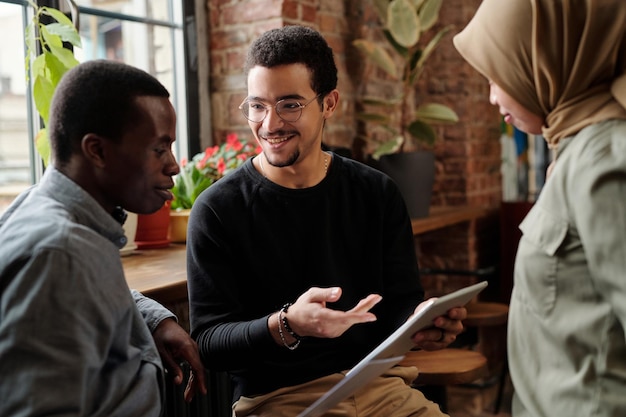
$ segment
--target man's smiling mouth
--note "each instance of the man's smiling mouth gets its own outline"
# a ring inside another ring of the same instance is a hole
[[[291,138],[291,135],[287,136],[275,137],[264,137],[263,139],[270,143],[271,144],[278,144],[283,142],[286,141]]]

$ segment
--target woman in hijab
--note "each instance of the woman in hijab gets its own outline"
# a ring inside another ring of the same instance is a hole
[[[622,0],[484,0],[468,26],[454,38],[454,44],[463,57],[491,83],[490,102],[497,106],[507,122],[528,133],[542,134],[556,154],[548,179],[538,199],[520,227],[523,233],[517,254],[509,317],[508,346],[511,376],[514,386],[513,413],[515,417],[565,416],[626,417],[626,9]]]

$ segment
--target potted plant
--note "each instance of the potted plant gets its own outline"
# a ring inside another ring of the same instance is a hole
[[[442,39],[450,30],[449,26],[442,28],[425,43],[422,35],[430,31],[438,20],[442,0],[373,0],[373,5],[379,16],[384,43],[359,38],[352,43],[375,67],[383,70],[387,77],[396,83],[395,95],[389,98],[364,95],[359,101],[364,111],[357,113],[357,118],[367,124],[367,134],[362,137],[366,144],[365,152],[371,156],[373,165],[386,172],[397,182],[402,192],[411,216],[415,218],[427,216],[435,168],[432,147],[437,138],[433,124],[458,122],[458,117],[454,111],[445,105],[434,103],[425,103],[416,108],[417,85],[423,73],[427,60]],[[405,175],[405,168],[424,168],[423,172]],[[421,190],[425,195],[415,195],[414,191],[420,188],[415,177],[421,178]]]
[[[34,15],[26,29],[27,56],[25,60],[25,67],[27,78],[32,78],[32,89],[35,106],[44,125],[35,136],[36,146],[45,166],[49,163],[50,153],[50,148],[46,128],[48,122],[50,105],[54,92],[62,76],[69,70],[79,64],[71,49],[65,48],[64,43],[68,44],[74,47],[81,47],[81,40],[77,29],[73,22],[61,11],[47,6],[38,7],[34,2],[28,1],[34,7]],[[75,14],[75,20],[78,21],[77,10],[74,6]],[[50,23],[43,23],[46,19]]]
[[[247,159],[261,153],[260,147],[248,141],[240,139],[236,133],[230,133],[223,144],[206,148],[204,152],[198,153],[189,160],[181,159],[181,170],[175,180],[175,185],[172,189],[175,199],[171,202],[170,237],[171,242],[186,242],[187,223],[190,210],[199,194],[218,180],[244,163]]]

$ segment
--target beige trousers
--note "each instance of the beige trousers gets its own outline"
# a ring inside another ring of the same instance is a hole
[[[437,417],[446,416],[440,409],[438,405],[426,399],[422,393],[416,389],[411,387],[411,383],[417,376],[418,372],[415,367],[406,367],[396,366],[391,369],[368,384],[327,412],[323,416],[332,417]],[[337,373],[295,386],[282,388],[267,394],[251,398],[243,397],[233,404],[233,417],[253,416],[258,417],[294,417],[304,410],[343,378],[346,373]]]

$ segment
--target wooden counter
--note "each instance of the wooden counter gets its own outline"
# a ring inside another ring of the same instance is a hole
[[[166,248],[137,250],[126,256],[121,257],[129,287],[135,289],[160,302],[166,304],[179,301],[187,298],[186,259],[186,244],[171,244]],[[412,220],[413,235],[417,235],[467,221],[471,221],[487,214],[487,209],[465,206],[460,207],[436,207],[432,208],[429,216],[425,218]]]
[[[462,206],[456,207],[431,207],[428,218],[412,219],[412,226],[413,234],[416,235],[436,230],[456,224],[477,219],[488,214],[488,210],[480,207]]]
[[[186,249],[186,244],[172,244],[165,248],[136,250],[128,255],[122,257],[122,262],[128,284],[131,289],[135,289],[147,296],[165,304],[170,304],[187,299]]]

